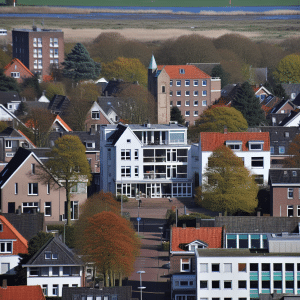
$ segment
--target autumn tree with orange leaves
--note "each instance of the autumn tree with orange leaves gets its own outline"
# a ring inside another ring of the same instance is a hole
[[[296,135],[292,142],[290,143],[288,151],[287,150],[288,157],[285,158],[283,162],[284,166],[284,167],[293,168],[300,168],[300,135]]]
[[[97,272],[103,273],[105,280],[105,286],[114,286],[118,277],[120,286],[122,283],[122,278],[130,275],[133,271],[133,265],[139,253],[140,244],[139,239],[136,234],[129,221],[120,216],[120,204],[116,201],[111,193],[101,192],[89,198],[81,208],[81,214],[79,220],[75,223],[76,241],[76,247],[85,260],[89,262],[94,262]]]

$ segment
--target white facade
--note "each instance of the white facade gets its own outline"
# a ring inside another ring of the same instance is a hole
[[[57,296],[62,297],[62,287],[82,287],[82,267],[75,267],[76,269],[72,269],[74,267],[68,266],[35,266],[33,267],[27,267],[27,285],[40,285],[43,290],[45,296]]]
[[[191,197],[192,193],[193,173],[188,163],[191,161],[191,146],[187,144],[187,128],[183,126],[175,124],[163,125],[158,124],[132,125],[107,125],[101,127],[100,144],[101,166],[100,181],[101,189],[115,193],[127,195],[129,197],[135,197],[139,196],[152,198],[171,197]]]
[[[15,274],[14,268],[18,265],[20,258],[20,256],[18,255],[0,255],[0,274],[8,274],[10,275]]]
[[[196,255],[197,262],[196,267],[197,281],[196,279],[197,289],[197,300],[213,300],[229,298],[235,300],[258,298],[259,294],[282,293],[286,293],[296,295],[300,293],[300,286],[297,285],[300,274],[300,259],[299,254],[288,255],[272,253],[252,253],[248,250],[215,249],[197,250]]]

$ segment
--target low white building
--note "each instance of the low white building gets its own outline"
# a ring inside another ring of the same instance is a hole
[[[235,155],[243,159],[244,165],[255,177],[257,182],[261,184],[268,182],[268,177],[270,166],[270,141],[268,132],[225,132],[224,133],[210,132],[200,132],[199,149],[199,157],[200,169],[199,180],[201,185],[203,181],[203,175],[206,171],[209,158],[215,150],[224,145],[228,147],[233,151]]]
[[[129,197],[135,197],[139,196],[151,198],[172,197],[192,197],[193,174],[191,166],[191,147],[187,142],[187,127],[171,123],[166,125],[159,124],[129,125],[117,124],[119,125],[105,125],[101,126],[100,142],[100,160],[101,164],[100,181],[100,188],[106,192],[110,192],[125,195]]]

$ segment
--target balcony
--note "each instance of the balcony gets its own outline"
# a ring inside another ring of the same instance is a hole
[[[294,280],[294,272],[292,271],[286,271],[285,274],[285,280],[292,281]]]
[[[265,281],[270,281],[270,271],[262,271],[262,275],[261,273],[262,277],[262,280]]]
[[[274,271],[273,274],[274,280],[278,281],[282,281],[282,272],[280,271]]]
[[[250,298],[259,298],[259,294],[258,289],[250,289]]]
[[[258,279],[258,272],[256,271],[250,271],[250,280],[255,281],[259,280]]]

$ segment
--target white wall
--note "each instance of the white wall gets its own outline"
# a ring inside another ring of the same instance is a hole
[[[1,264],[5,263],[9,263],[9,273],[5,273],[8,274],[13,274],[15,273],[13,269],[18,265],[20,258],[20,256],[18,255],[0,255],[0,274],[4,274],[4,266]]]

